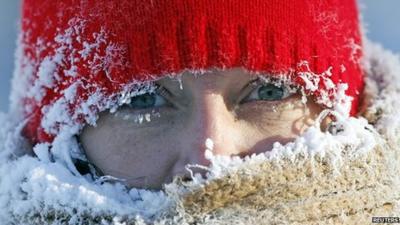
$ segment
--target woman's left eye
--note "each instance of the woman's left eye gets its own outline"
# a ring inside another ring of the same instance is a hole
[[[266,101],[275,101],[282,100],[289,96],[290,94],[288,90],[284,85],[278,86],[274,85],[276,84],[269,83],[268,84],[264,84],[260,85],[251,92],[244,100],[244,102],[261,100]]]
[[[166,100],[160,95],[156,93],[147,93],[133,97],[128,105],[132,108],[137,109],[144,109],[162,106],[166,104]]]

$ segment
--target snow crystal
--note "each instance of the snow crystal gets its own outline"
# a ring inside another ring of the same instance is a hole
[[[25,97],[28,86],[30,83],[31,75],[33,74],[34,68],[31,60],[26,56],[23,55],[25,46],[22,41],[23,37],[22,31],[20,33],[17,40],[17,48],[15,52],[15,68],[12,80],[12,91],[9,98],[10,102],[9,108],[15,117],[22,119],[24,111],[30,111],[30,108],[26,109],[21,106],[20,101]]]
[[[375,114],[380,114],[380,118],[376,125],[375,125],[378,130],[386,135],[391,139],[395,139],[400,133],[399,126],[400,128],[400,120],[398,115],[400,115],[400,110],[398,106],[398,102],[400,98],[400,56],[384,49],[381,45],[372,42],[365,38],[364,37],[366,57],[365,56],[363,63],[364,67],[367,72],[366,87],[369,91],[369,96],[372,100],[368,106],[371,111],[375,112]]]
[[[67,101],[67,102],[72,103],[74,101],[77,91],[78,86],[82,83],[79,82],[76,82],[74,83],[64,90],[63,91],[63,95]]]
[[[214,143],[212,139],[211,138],[207,138],[205,144],[205,145],[207,149],[208,150],[212,151],[214,148]]]
[[[319,88],[319,78],[317,77],[313,79],[310,79],[310,74],[308,73],[300,73],[300,75],[299,75],[303,80],[305,83],[305,88],[306,90],[315,91]]]
[[[34,146],[33,150],[35,154],[38,158],[40,160],[47,163],[51,161],[50,159],[50,155],[49,151],[50,145],[49,143],[41,143]]]
[[[131,121],[134,123],[141,124],[144,122],[150,122],[154,119],[151,118],[159,118],[161,117],[161,113],[155,110],[152,110],[151,113],[143,113],[145,114],[140,113],[138,114],[122,112],[118,111],[114,113],[115,118],[116,117],[118,117],[122,116],[122,119],[127,121]]]

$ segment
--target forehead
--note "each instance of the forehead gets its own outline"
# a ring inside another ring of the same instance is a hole
[[[224,86],[229,86],[233,87],[242,85],[249,82],[250,80],[254,80],[258,76],[253,73],[248,72],[248,71],[241,67],[234,67],[236,68],[222,69],[212,69],[202,73],[198,72],[184,71],[180,76],[176,77],[163,77],[155,83],[165,86],[178,87],[182,89],[182,85],[187,87],[194,86],[205,86],[209,87]]]

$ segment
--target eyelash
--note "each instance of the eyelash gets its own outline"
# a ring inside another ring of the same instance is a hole
[[[280,102],[289,97],[293,94],[293,87],[290,86],[283,83],[278,84],[272,81],[271,82],[265,81],[261,79],[257,79],[252,81],[244,88],[244,92],[245,94],[240,97],[239,100],[239,104],[245,104],[249,102],[260,101],[274,103]],[[281,88],[283,89],[283,96],[281,99],[273,100],[253,99],[249,99],[252,94],[256,91],[259,91],[260,88],[268,86],[269,85],[274,85],[274,87]]]
[[[274,103],[276,103],[289,97],[293,94],[291,87],[287,85],[282,83],[276,86],[274,82],[268,82],[260,79],[256,79],[248,83],[245,88],[242,89],[243,94],[240,97],[239,95],[237,104],[245,104],[249,102],[260,101]],[[282,88],[284,93],[282,98],[276,100],[254,99],[250,99],[252,94],[256,91],[259,91],[259,89],[266,86],[271,84],[275,85],[275,87]],[[163,98],[164,105],[154,106],[149,108],[154,108],[158,107],[169,106],[175,107],[180,104],[174,104],[173,95],[165,88],[157,84],[155,91],[147,94],[154,94],[159,96],[157,97]],[[132,109],[136,107],[131,106]],[[141,108],[136,108],[139,109]]]
[[[157,84],[156,89],[154,93],[159,95],[165,98],[166,99],[171,99],[172,95],[167,89],[159,85],[158,86]]]

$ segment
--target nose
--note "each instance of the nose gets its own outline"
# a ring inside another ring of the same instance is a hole
[[[181,154],[172,171],[172,175],[183,175],[187,178],[189,173],[187,170],[188,164],[195,165],[205,166],[209,165],[209,161],[206,159],[205,154],[206,149],[212,150],[213,155],[223,155],[227,156],[243,154],[246,150],[243,144],[244,143],[238,123],[236,122],[234,114],[229,110],[223,96],[213,93],[206,93],[194,101],[191,114],[182,136],[182,149]],[[195,173],[199,173],[203,175],[208,171],[195,166],[190,168]]]
[[[206,93],[196,100],[194,110],[191,114],[192,117],[189,124],[189,130],[191,130],[193,135],[191,138],[191,146],[204,157],[204,151],[206,148],[206,144],[207,140],[212,141],[213,147],[212,151],[214,155],[236,155],[243,151],[241,144],[242,140],[239,127],[234,115],[228,108],[226,101],[222,95],[215,93]]]

